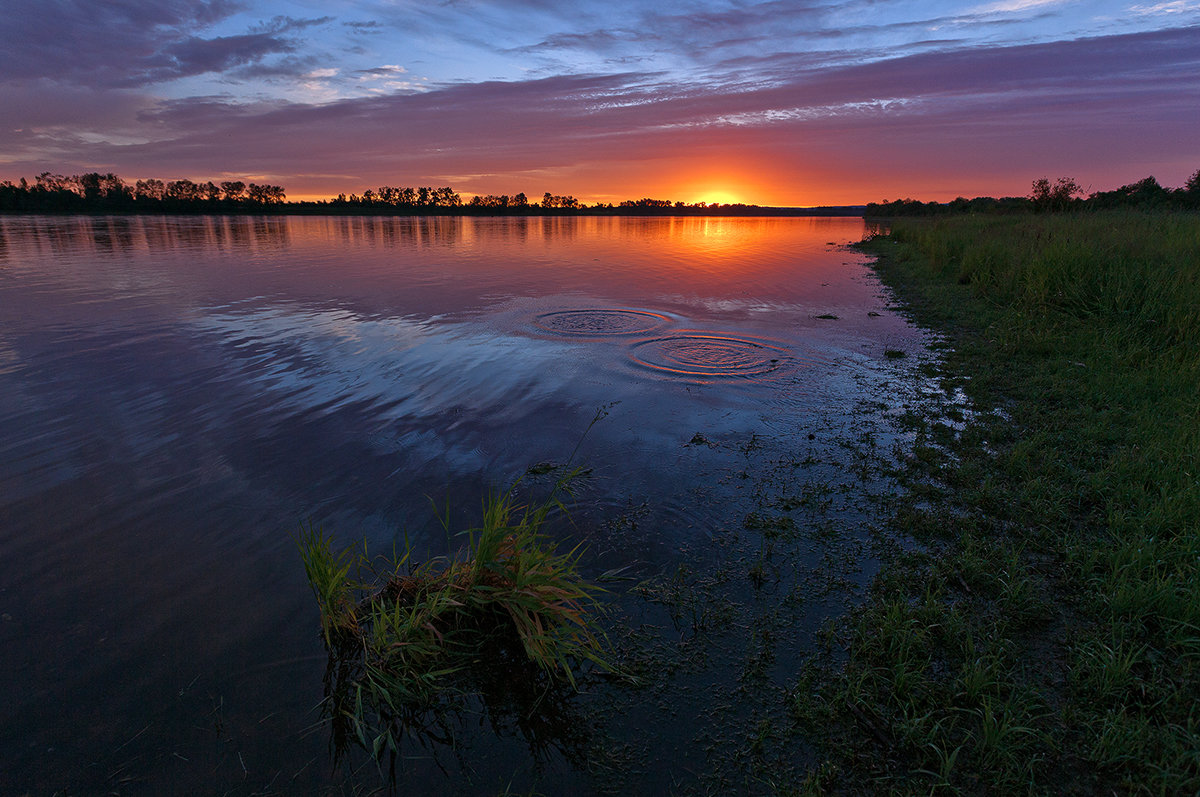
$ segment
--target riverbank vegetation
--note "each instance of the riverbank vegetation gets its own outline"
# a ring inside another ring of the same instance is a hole
[[[1095,211],[1119,209],[1166,210],[1200,209],[1200,168],[1181,187],[1173,189],[1162,186],[1152,175],[1114,190],[1089,192],[1072,178],[1060,177],[1053,181],[1045,177],[1033,180],[1029,195],[1022,197],[978,197],[971,199],[960,197],[948,202],[922,202],[914,199],[886,200],[866,205],[864,213],[868,218],[976,214],[1017,214],[1074,211]]]
[[[814,791],[946,793],[1200,793],[1200,492],[1200,217],[1193,213],[1107,211],[1097,213],[893,220],[889,232],[865,244],[880,257],[878,271],[919,321],[943,334],[941,380],[970,398],[970,406],[950,405],[942,415],[910,415],[915,442],[901,479],[908,491],[895,512],[895,530],[910,542],[884,568],[865,605],[829,630],[830,649],[801,670],[791,696],[798,733],[817,746],[820,763],[804,786]]]

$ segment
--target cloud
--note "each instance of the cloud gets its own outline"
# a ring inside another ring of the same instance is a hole
[[[307,28],[321,26],[332,22],[335,18],[331,16],[307,19],[303,18],[295,18],[284,15],[277,15],[269,21],[256,25],[251,29],[251,33],[280,34],[295,31],[303,30]]]
[[[309,191],[288,178],[305,173],[359,175],[363,185],[435,183],[437,175],[498,175],[458,189],[503,192],[538,190],[532,185],[505,183],[533,173],[575,175],[581,185],[556,187],[554,191],[596,190],[582,181],[632,183],[671,163],[733,164],[797,184],[815,173],[833,177],[839,169],[867,180],[872,169],[919,181],[922,170],[943,175],[952,167],[961,174],[1046,172],[1056,162],[1067,168],[1086,156],[1097,162],[1136,162],[1150,152],[1163,159],[1193,158],[1195,108],[1200,105],[1200,29],[1193,28],[1010,47],[964,47],[862,63],[829,66],[820,58],[808,62],[792,53],[761,56],[754,65],[772,77],[767,82],[683,82],[664,72],[563,75],[520,81],[496,81],[435,86],[424,92],[346,99],[318,104],[295,102],[239,104],[221,96],[175,100],[142,111],[137,120],[144,142],[58,140],[57,155],[72,159],[55,168],[165,174],[264,173],[294,194]],[[387,65],[361,71],[372,78],[395,77],[400,67]],[[47,143],[44,139],[22,143],[27,153]],[[362,189],[343,180],[331,192]]]
[[[341,23],[344,27],[349,28],[352,33],[360,35],[369,35],[382,33],[386,29],[384,25],[374,20],[369,21],[349,21]]]
[[[242,9],[241,4],[223,0],[126,0],[120,3],[98,3],[91,0],[62,0],[53,4],[53,14],[44,0],[10,0],[5,9],[5,35],[0,40],[0,61],[4,62],[3,81],[51,79],[69,85],[97,88],[131,88],[209,73],[218,74],[260,63],[271,56],[293,54],[299,47],[294,35],[308,28],[328,23],[333,18],[301,19],[278,16],[240,35],[206,37],[200,34],[215,24],[226,21]]]
[[[494,48],[497,52],[524,54],[541,58],[551,73],[569,71],[582,57],[592,68],[632,63],[688,75],[699,71],[706,78],[737,82],[775,79],[759,69],[763,66],[784,70],[785,62],[806,67],[843,65],[893,58],[906,52],[946,50],[948,45],[989,36],[995,45],[1005,29],[1028,39],[1028,26],[1053,15],[1050,11],[1029,15],[999,15],[981,10],[949,15],[897,18],[876,13],[872,0],[853,1],[835,6],[825,3],[765,2],[718,10],[690,9],[687,14],[639,8],[621,26],[557,32],[512,49]]]
[[[305,55],[303,56],[288,56],[267,62],[257,58],[239,68],[226,70],[225,75],[238,80],[262,79],[270,81],[280,81],[291,82],[311,79],[313,72],[326,61],[317,55]]]
[[[583,32],[558,33],[550,35],[535,44],[515,48],[510,52],[521,52],[532,53],[578,49],[601,53],[607,53],[630,44],[643,44],[647,42],[661,40],[658,35],[641,30],[611,29]]]
[[[407,71],[404,67],[397,65],[381,65],[383,66],[366,69],[355,70],[354,74],[365,79],[380,77],[391,77],[397,75],[406,73]]]
[[[219,73],[261,62],[267,55],[291,53],[297,48],[291,41],[274,34],[260,33],[205,39],[194,37],[169,43],[153,56],[141,62],[142,69],[133,72],[124,79],[126,85],[157,83],[184,77],[214,72]]]
[[[1200,11],[1200,3],[1193,0],[1175,0],[1171,2],[1164,2],[1151,5],[1135,5],[1130,7],[1129,13],[1139,16],[1153,16],[1179,14]]]
[[[1003,0],[992,4],[974,9],[973,13],[981,14],[1016,13],[1032,9],[1059,6],[1075,2],[1078,0]]]

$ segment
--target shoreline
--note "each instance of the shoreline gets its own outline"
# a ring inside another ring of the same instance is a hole
[[[901,544],[872,586],[867,603],[833,626],[840,653],[817,653],[798,674],[791,696],[798,737],[817,746],[823,760],[803,785],[815,791],[1154,793],[1200,792],[1197,721],[1200,596],[1200,484],[1194,478],[1200,426],[1193,403],[1200,367],[1195,327],[1197,217],[1193,214],[1110,212],[1091,216],[894,220],[891,232],[860,245],[878,258],[873,267],[914,321],[942,336],[939,379],[971,400],[971,412],[911,413],[914,452],[897,477],[905,487],[888,530]]]

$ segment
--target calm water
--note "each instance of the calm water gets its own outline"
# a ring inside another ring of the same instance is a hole
[[[512,483],[532,464],[566,461],[599,408],[609,410],[578,447],[577,461],[593,469],[562,536],[586,543],[592,573],[623,566],[644,579],[702,560],[763,501],[771,464],[802,455],[821,462],[811,479],[855,481],[844,443],[863,431],[884,432],[898,364],[884,350],[920,351],[920,333],[891,312],[860,256],[841,247],[864,234],[860,219],[639,219],[79,218],[0,217],[0,792],[305,792],[350,782],[379,783],[376,772],[333,771],[327,733],[317,714],[325,662],[316,613],[291,537],[303,519],[385,549],[405,530],[420,549],[439,554],[447,547],[430,499],[467,524],[487,489]],[[478,728],[468,777],[428,749],[407,763],[404,778],[431,791],[493,791],[507,784],[572,783],[574,764],[534,761],[522,745]],[[661,779],[678,783],[695,763]],[[864,418],[864,399],[879,411]]]

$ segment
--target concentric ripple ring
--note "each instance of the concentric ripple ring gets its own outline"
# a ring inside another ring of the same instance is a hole
[[[655,370],[690,377],[754,377],[770,373],[791,360],[787,349],[782,346],[762,341],[713,333],[687,333],[640,341],[632,346],[631,357],[636,364]]]
[[[609,308],[591,308],[550,312],[536,316],[534,323],[543,330],[559,334],[583,336],[621,336],[649,333],[673,322],[667,315],[647,311]]]

